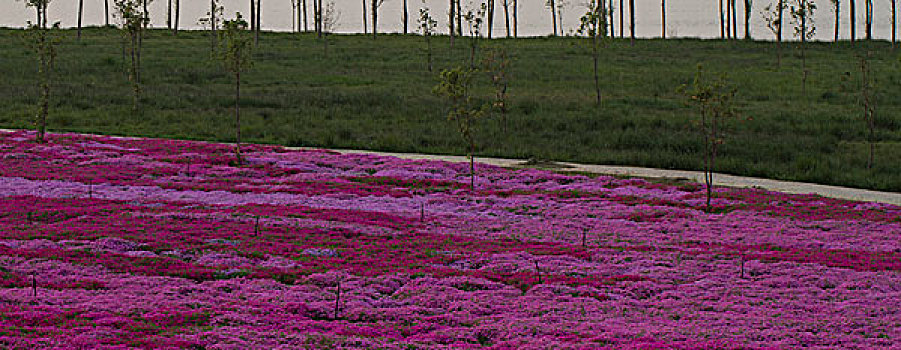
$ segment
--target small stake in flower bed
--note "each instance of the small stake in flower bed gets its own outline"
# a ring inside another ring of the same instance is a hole
[[[254,231],[255,236],[260,234],[260,229],[259,220],[260,220],[259,216],[256,216]]]
[[[424,207],[424,203],[421,203],[420,218],[420,222],[424,222],[425,220]]]
[[[537,260],[534,261],[535,265],[537,274],[538,284],[542,284],[542,279],[540,267]]]
[[[335,303],[334,312],[334,319],[338,320],[339,312],[339,305],[341,293],[341,285],[340,281],[337,281],[336,299]]]
[[[740,255],[740,278],[744,278],[744,270],[745,258],[743,253],[741,254]]]
[[[35,274],[32,274],[32,283],[33,297],[35,297],[37,296],[36,279]]]
[[[586,248],[586,238],[587,230],[583,230],[582,235],[582,245],[583,249]]]

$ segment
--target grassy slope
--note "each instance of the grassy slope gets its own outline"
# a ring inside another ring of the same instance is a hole
[[[692,80],[698,62],[713,72],[727,72],[739,88],[738,104],[745,120],[733,122],[717,169],[727,173],[897,191],[901,191],[901,126],[898,90],[901,81],[895,56],[886,43],[858,44],[855,49],[823,43],[813,44],[808,52],[811,75],[806,99],[800,95],[800,60],[794,47],[784,47],[782,69],[775,69],[776,56],[772,43],[686,40],[641,40],[633,47],[618,41],[602,52],[603,106],[595,109],[589,52],[579,39],[495,40],[487,45],[506,47],[515,56],[508,133],[503,133],[497,120],[485,121],[480,132],[480,155],[633,165],[683,169],[700,169],[702,143],[689,122],[695,111],[685,105],[676,88]],[[327,57],[320,41],[309,35],[264,33],[256,55],[256,64],[243,85],[244,136],[250,142],[432,153],[463,153],[456,129],[444,119],[442,102],[430,94],[436,74],[425,71],[422,37],[382,36],[376,41],[364,36],[334,36]],[[79,44],[70,31],[60,51],[58,75],[50,121],[51,130],[230,141],[232,137],[232,81],[209,56],[210,39],[203,32],[183,32],[176,38],[161,30],[150,33],[144,53],[144,113],[133,113],[118,33],[110,29],[88,29]],[[30,127],[38,92],[33,77],[36,65],[20,38],[20,31],[0,30],[0,127]],[[865,130],[857,100],[858,57],[866,45],[875,52],[873,66],[879,74],[879,143],[876,168],[865,170]],[[465,40],[451,50],[445,37],[435,39],[437,69],[469,61]],[[482,79],[480,95],[489,96],[487,79]],[[849,71],[853,77],[842,88],[842,75]]]

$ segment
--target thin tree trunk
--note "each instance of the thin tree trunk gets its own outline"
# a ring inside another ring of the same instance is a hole
[[[457,0],[456,3],[456,11],[457,17],[456,16],[457,25],[456,23],[458,37],[459,36],[463,36],[463,28],[462,23],[463,13],[462,9],[461,0]]]
[[[455,5],[455,0],[450,0],[449,11],[449,23],[448,21],[449,28],[450,44],[453,49],[455,40],[455,14],[456,10]]]
[[[408,21],[409,23],[408,13],[407,0],[403,0],[403,33],[404,35],[408,34]]]
[[[308,9],[306,0],[302,0],[303,25],[304,31],[304,32],[308,32],[308,13],[307,9]],[[365,0],[364,0],[364,4],[365,2]]]
[[[179,25],[180,9],[180,0],[175,0],[174,19],[173,27],[173,31],[174,35],[178,34]]]
[[[510,21],[509,4],[509,0],[502,0],[503,2],[504,13],[505,21],[505,27],[506,37],[510,38],[511,34]]]
[[[235,111],[236,141],[235,150],[237,162],[238,166],[242,165],[242,159],[240,147],[241,147],[241,134],[240,111],[239,103],[240,99],[240,70],[236,70],[235,74],[236,78],[236,85]]]
[[[372,8],[371,7],[372,25],[372,35],[373,39],[376,39],[377,35],[377,29],[378,7],[378,1],[380,0],[371,0],[371,4]]]
[[[850,40],[852,44],[856,41],[856,0],[849,0],[850,7],[850,11],[849,15],[850,19]]]
[[[105,26],[109,26],[110,25],[109,20],[109,0],[104,0],[104,8],[105,22]]]
[[[752,9],[752,0],[744,0],[745,12],[745,16],[744,27],[745,31],[744,38],[746,40],[751,40],[750,27],[750,20]]]
[[[216,10],[216,4],[215,0],[211,0],[210,4],[211,4],[210,16],[211,22],[210,20],[211,30],[211,50],[214,51],[216,46],[217,40],[217,33],[216,14],[215,16]]]
[[[615,36],[614,11],[614,6],[613,8],[614,3],[613,0],[609,0],[608,2],[609,26],[610,34],[610,38],[614,38]]]
[[[719,0],[719,19],[720,23],[721,39],[726,39],[726,30],[725,28],[726,24],[724,18],[724,12],[723,1],[725,0]],[[778,1],[782,1],[780,0],[775,0]]]
[[[731,7],[732,1],[730,0],[725,0],[726,2],[726,7],[725,11],[726,23],[725,30],[726,28],[726,35],[727,39],[732,39],[731,17]]]
[[[487,8],[487,38],[490,39],[492,38],[493,27],[494,21],[494,10],[495,0],[486,0],[488,1]]]
[[[513,27],[514,35],[513,33],[514,38],[517,38],[518,36],[518,0],[513,0]]]
[[[620,38],[623,38],[624,34],[624,10],[625,12],[624,0],[619,0],[619,9],[620,7],[619,16],[619,28]]]
[[[665,0],[661,0],[661,18],[662,22],[661,29],[661,35],[662,39],[666,39],[666,2]]]
[[[733,41],[738,39],[738,34],[739,30],[738,25],[738,19],[737,15],[738,11],[737,2],[739,0],[729,0],[731,3],[731,9],[732,9],[731,13],[732,17],[731,16],[732,24],[732,37]]]
[[[630,43],[633,47],[635,43],[635,8],[634,3],[635,5],[635,0],[629,0],[630,22]]]
[[[171,30],[172,28],[172,0],[168,0],[167,3],[167,19],[166,21],[167,29]]]
[[[599,32],[595,34],[593,40],[594,40],[593,47],[593,58],[594,78],[596,94],[596,102],[597,106],[600,106],[601,100],[601,94],[599,84],[598,64],[599,58],[598,48],[599,42],[598,44],[599,38]]]
[[[550,7],[552,16],[553,28],[553,36],[557,36],[557,17],[555,0],[549,0],[550,2]]]
[[[143,0],[143,16],[145,20],[144,22],[143,23],[143,27],[146,29],[149,23],[150,22],[145,19],[148,19],[149,17],[148,4],[148,0]]]
[[[837,0],[835,4],[834,13],[835,11],[834,32],[834,43],[838,43],[839,39],[840,21],[840,2],[841,1]]]
[[[737,0],[730,0],[732,3],[732,28],[733,30],[732,37],[735,41],[736,40],[738,39],[737,14]]]
[[[251,31],[255,31],[256,25],[256,5],[255,0],[250,0],[250,29]]]
[[[261,29],[261,1],[263,0],[257,0],[256,27],[254,39],[254,44],[257,45],[259,40],[259,36]]]
[[[78,4],[77,25],[77,40],[79,40],[80,42],[82,28],[83,10],[83,4],[84,0],[79,0]]]
[[[865,0],[865,26],[866,24],[865,30],[866,40],[871,41],[872,39],[873,12],[873,4],[872,0]]]
[[[475,188],[474,183],[475,172],[474,170],[475,144],[472,142],[470,142],[470,167],[471,187],[471,191],[474,191]]]

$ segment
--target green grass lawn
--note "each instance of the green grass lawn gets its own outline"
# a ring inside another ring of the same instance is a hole
[[[792,45],[784,45],[781,69],[776,67],[775,45],[767,42],[725,42],[718,40],[639,40],[634,47],[618,40],[602,50],[601,66],[603,103],[595,107],[590,52],[584,40],[569,38],[536,38],[483,41],[483,46],[505,47],[514,58],[508,131],[503,133],[498,117],[483,121],[478,132],[479,155],[700,170],[703,144],[692,124],[696,112],[676,90],[692,80],[699,62],[710,72],[726,72],[738,89],[737,104],[742,118],[731,123],[719,159],[718,172],[901,192],[901,76],[897,56],[886,42],[848,44],[814,43],[807,52],[810,74],[806,96],[802,96],[799,50]],[[263,33],[252,70],[244,75],[242,104],[245,141],[289,145],[431,153],[464,154],[464,146],[455,126],[445,119],[446,105],[431,93],[440,69],[469,63],[469,48],[463,39],[452,50],[446,37],[435,38],[436,73],[426,70],[423,38],[415,36],[384,35],[375,40],[361,35],[332,36],[327,55],[322,42],[311,35]],[[68,31],[59,52],[49,130],[225,141],[233,139],[233,81],[210,55],[210,39],[205,32],[182,32],[176,37],[160,29],[149,33],[143,54],[143,111],[133,113],[120,33],[110,29],[90,28],[77,43],[73,31]],[[39,94],[35,76],[37,65],[17,30],[0,30],[0,128],[31,128]],[[872,50],[872,66],[878,77],[878,144],[875,168],[866,170],[866,130],[859,101],[859,55]],[[491,94],[487,76],[481,75],[477,94],[487,100]]]

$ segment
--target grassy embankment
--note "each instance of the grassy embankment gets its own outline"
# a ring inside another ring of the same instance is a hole
[[[732,123],[717,168],[726,173],[896,191],[901,191],[901,95],[896,93],[901,85],[897,56],[885,42],[849,44],[814,43],[808,49],[809,78],[806,97],[801,94],[800,57],[792,44],[784,46],[781,70],[776,68],[775,45],[764,42],[725,42],[718,40],[639,40],[634,48],[619,40],[603,50],[601,61],[603,104],[595,107],[589,50],[583,40],[571,38],[538,38],[484,41],[482,46],[503,46],[514,56],[508,132],[503,133],[497,119],[485,121],[478,134],[480,155],[688,169],[701,169],[702,142],[689,120],[697,114],[675,90],[692,80],[699,62],[710,72],[727,72],[739,91],[737,103],[743,118]],[[426,71],[423,39],[415,36],[381,36],[375,41],[362,35],[332,36],[327,56],[313,34],[263,33],[253,69],[245,75],[242,103],[245,141],[277,144],[430,153],[464,153],[456,127],[445,120],[443,103],[431,93],[439,69],[468,64],[469,50],[465,39],[452,50],[446,37],[435,38],[436,73]],[[143,54],[143,112],[133,113],[119,32],[108,29],[86,29],[80,42],[68,31],[59,52],[49,130],[225,141],[232,140],[232,80],[210,56],[210,40],[205,32],[181,32],[177,38],[162,29],[150,32]],[[0,30],[0,127],[14,128],[31,127],[38,93],[34,76],[37,66],[17,30]],[[872,65],[879,78],[878,140],[875,168],[866,170],[866,130],[859,104],[859,54],[873,50]],[[491,94],[486,77],[482,77],[478,94],[487,99]]]

